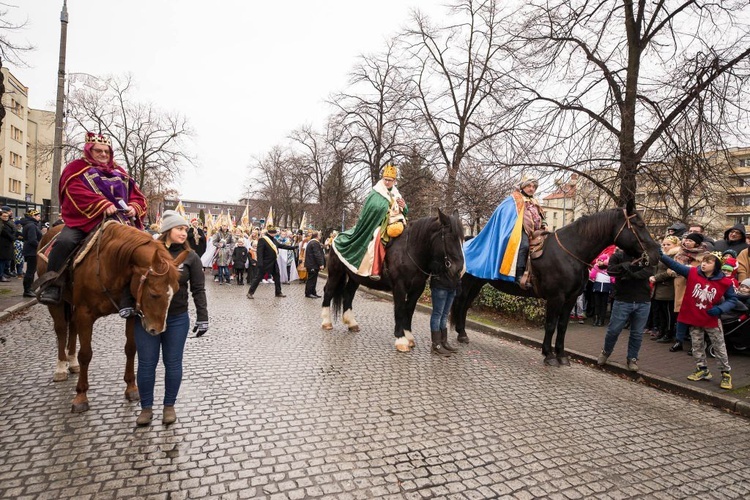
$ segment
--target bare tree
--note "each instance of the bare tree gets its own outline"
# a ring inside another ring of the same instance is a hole
[[[456,182],[456,196],[455,203],[460,212],[469,216],[469,225],[473,234],[477,234],[482,228],[483,224],[491,215],[503,198],[513,190],[514,186],[509,177],[500,173],[495,167],[477,162],[466,162],[459,172]]]
[[[593,3],[582,0],[537,0],[523,3],[515,15],[506,18],[506,30],[513,40],[507,53],[516,66],[514,74],[525,93],[526,133],[517,138],[527,149],[530,163],[575,171],[605,192],[622,206],[635,204],[636,177],[642,164],[664,160],[664,152],[669,150],[670,133],[688,119],[698,119],[715,125],[706,133],[729,132],[736,136],[740,131],[732,123],[747,123],[747,80],[750,67],[750,30],[746,24],[750,8],[748,2],[720,2],[689,0],[651,2],[626,0]],[[602,167],[616,171],[618,183],[614,186],[601,182],[591,170]]]
[[[499,140],[501,135],[508,132],[506,115],[512,107],[514,96],[498,58],[505,57],[504,40],[498,26],[502,15],[495,0],[459,0],[451,10],[451,18],[456,20],[455,24],[443,27],[433,26],[427,17],[417,12],[413,19],[413,26],[406,31],[403,38],[408,54],[408,62],[414,87],[414,102],[421,114],[422,124],[441,165],[445,171],[445,204],[452,207],[455,194],[455,183],[464,160],[471,157],[474,150],[486,142]]]
[[[132,77],[128,76],[122,78],[109,78],[101,81],[102,85],[98,87],[88,86],[72,90],[68,99],[70,131],[68,149],[80,151],[85,131],[103,133],[111,137],[116,155],[121,154],[122,165],[143,189],[164,189],[164,192],[144,192],[148,197],[163,198],[169,188],[178,180],[184,165],[193,165],[193,160],[186,148],[192,134],[187,118],[179,114],[160,111],[151,104],[135,102],[130,96],[133,85]]]
[[[0,69],[6,61],[16,65],[24,65],[23,54],[34,49],[33,45],[18,43],[15,39],[17,33],[27,27],[28,21],[16,22],[9,19],[10,8],[17,8],[4,2],[0,2]],[[6,114],[5,108],[1,101],[5,93],[4,76],[0,71],[0,130],[2,130],[2,124]]]
[[[330,99],[330,103],[337,109],[339,115],[336,119],[348,136],[350,144],[347,148],[350,152],[352,161],[360,162],[367,168],[372,186],[379,181],[381,169],[388,163],[398,162],[398,158],[405,155],[405,130],[413,126],[413,111],[408,108],[409,98],[408,83],[403,74],[403,69],[398,66],[394,43],[389,41],[385,53],[377,56],[363,56],[360,63],[352,72],[347,91],[336,94]]]

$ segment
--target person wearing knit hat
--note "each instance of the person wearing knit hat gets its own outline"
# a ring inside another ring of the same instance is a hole
[[[537,178],[521,178],[518,188],[502,201],[484,227],[476,237],[465,243],[464,248],[466,272],[478,276],[485,275],[487,269],[497,269],[493,276],[483,276],[484,278],[514,281],[523,289],[531,289],[527,268],[527,261],[530,237],[537,231],[546,229],[544,210],[535,196],[539,184]]]
[[[207,332],[209,325],[203,266],[199,256],[186,244],[189,223],[177,212],[170,210],[163,214],[159,239],[165,246],[174,260],[187,253],[180,268],[179,288],[175,290],[167,313],[166,330],[159,335],[152,336],[143,329],[139,317],[135,321],[135,339],[138,358],[137,383],[139,388],[141,411],[136,420],[138,426],[150,425],[153,415],[154,391],[157,365],[161,356],[164,361],[165,373],[162,424],[169,425],[176,421],[175,405],[182,380],[183,369],[182,364],[184,349],[190,327],[189,298],[192,293],[196,316],[193,332],[200,338]]]
[[[26,269],[23,280],[23,296],[29,298],[36,297],[32,290],[32,284],[35,278],[37,266],[37,251],[39,243],[43,236],[40,224],[41,215],[37,209],[28,209],[19,223],[22,227],[21,234],[23,242],[22,252],[23,258],[26,263]]]
[[[689,233],[683,237],[683,240],[690,240],[694,242],[696,247],[701,245],[704,241],[704,237],[700,234],[696,233]]]

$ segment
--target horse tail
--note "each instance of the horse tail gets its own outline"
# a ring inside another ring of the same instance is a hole
[[[343,308],[344,294],[348,278],[347,274],[347,270],[345,266],[340,260],[335,251],[331,250],[329,255],[328,270],[328,280],[326,288],[331,294],[331,311],[332,319],[337,320]]]

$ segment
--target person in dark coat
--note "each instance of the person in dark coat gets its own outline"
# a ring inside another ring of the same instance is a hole
[[[196,252],[198,256],[202,256],[205,254],[207,247],[207,239],[206,234],[203,229],[198,226],[200,221],[196,218],[191,219],[191,226],[188,230],[188,243],[192,249]]]
[[[245,245],[243,238],[237,238],[237,244],[234,249],[232,255],[233,268],[236,278],[237,285],[242,285],[244,284],[243,280],[247,261],[248,261],[248,251]]]
[[[715,250],[723,253],[727,250],[733,250],[738,256],[740,252],[748,247],[746,240],[746,232],[744,224],[737,224],[726,230],[724,234],[724,238],[715,242],[714,247]]]
[[[282,244],[275,239],[275,236],[278,232],[275,227],[269,226],[266,234],[261,237],[258,242],[257,255],[257,266],[258,270],[250,286],[247,296],[248,299],[254,299],[254,294],[259,284],[265,273],[269,273],[273,277],[276,297],[285,297],[281,290],[281,283],[279,269],[277,259],[279,249],[294,250],[295,246]]]
[[[0,219],[2,226],[0,229],[0,282],[7,282],[11,280],[5,275],[10,272],[9,263],[14,259],[14,242],[16,238],[16,231],[14,222],[11,219],[11,212],[3,210],[0,213]]]
[[[304,265],[308,274],[305,287],[305,297],[310,298],[320,298],[316,291],[317,282],[319,271],[325,267],[325,259],[323,247],[320,241],[320,237],[318,232],[313,232],[305,250],[305,258]]]
[[[22,225],[23,249],[23,255],[27,265],[23,281],[23,297],[33,297],[37,296],[31,291],[31,286],[35,278],[37,263],[37,258],[36,256],[39,243],[42,237],[40,225],[41,213],[34,209],[26,211],[24,218],[20,220]]]

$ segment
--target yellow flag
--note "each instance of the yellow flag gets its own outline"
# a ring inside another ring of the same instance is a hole
[[[269,227],[274,225],[273,216],[273,210],[270,206],[268,215],[265,223],[265,227],[266,229]]]
[[[186,214],[182,201],[180,200],[175,208],[175,211],[179,213],[182,217],[186,217]]]

